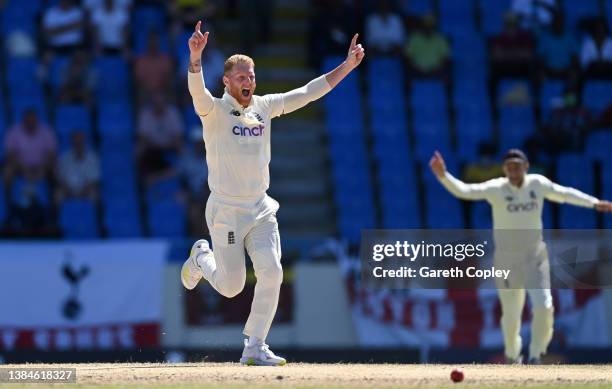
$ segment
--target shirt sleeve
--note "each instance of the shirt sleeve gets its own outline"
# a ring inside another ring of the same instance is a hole
[[[574,188],[560,185],[555,183],[543,176],[538,176],[538,179],[543,189],[544,197],[548,200],[558,203],[566,203],[582,207],[593,208],[597,204],[599,200]]]
[[[446,172],[444,177],[438,179],[444,187],[452,194],[456,197],[466,200],[488,200],[494,192],[495,186],[494,184],[495,180],[490,180],[483,183],[473,184],[467,184],[451,175],[449,172]]]
[[[323,75],[307,83],[306,85],[288,92],[279,94],[274,94],[263,96],[270,108],[271,116],[272,118],[292,112],[307,105],[307,104],[320,98],[326,94],[332,89],[330,85],[327,81],[326,76]]]
[[[195,111],[199,116],[206,116],[210,114],[214,107],[214,98],[208,89],[206,89],[202,72],[201,71],[197,73],[188,72],[188,88],[192,98]]]

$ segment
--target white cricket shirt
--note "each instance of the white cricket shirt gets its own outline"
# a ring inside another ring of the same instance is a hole
[[[202,72],[188,74],[188,84],[196,112],[200,117],[204,127],[204,137],[209,175],[208,180],[211,192],[220,198],[243,199],[248,201],[262,198],[269,186],[269,164],[271,157],[271,119],[298,109],[319,98],[332,89],[324,76],[319,77],[302,87],[286,93],[253,96],[248,107],[244,108],[229,94],[225,93],[222,98],[215,98],[205,87]]]

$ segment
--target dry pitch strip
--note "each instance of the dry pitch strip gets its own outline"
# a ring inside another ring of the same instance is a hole
[[[47,367],[76,368],[77,384],[0,384],[1,388],[45,387],[64,388],[223,388],[416,388],[597,388],[612,388],[612,365],[552,365],[530,366],[480,365],[423,365],[381,364],[316,364],[294,363],[281,367],[248,367],[233,363],[202,363],[161,364],[123,363],[40,365],[36,364],[2,365],[1,368],[43,368]],[[463,382],[453,383],[450,379],[450,372],[458,367],[464,370],[465,378]]]

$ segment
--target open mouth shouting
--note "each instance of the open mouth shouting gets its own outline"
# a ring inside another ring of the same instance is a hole
[[[243,97],[249,97],[249,96],[251,92],[251,90],[247,88],[243,88],[241,92]]]

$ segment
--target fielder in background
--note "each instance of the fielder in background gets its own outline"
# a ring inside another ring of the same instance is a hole
[[[542,212],[544,199],[559,203],[566,203],[594,209],[601,212],[612,212],[612,203],[603,201],[572,188],[558,185],[542,175],[527,174],[529,165],[526,155],[519,149],[510,149],[503,158],[503,169],[505,176],[477,184],[467,184],[452,176],[447,170],[442,155],[436,151],[430,161],[430,168],[442,185],[453,195],[463,200],[486,200],[492,207],[494,233],[496,248],[494,259],[496,265],[517,270],[513,272],[509,282],[502,285],[498,284],[498,293],[502,309],[501,326],[504,339],[506,362],[511,363],[522,363],[522,341],[520,336],[521,318],[525,300],[525,287],[529,295],[532,308],[531,339],[528,363],[539,364],[552,338],[554,319],[554,309],[550,286],[550,273],[547,248],[542,238]]]
[[[325,95],[361,63],[365,55],[363,46],[357,43],[358,33],[352,38],[346,60],[332,71],[313,80],[303,87],[284,93],[261,96],[254,95],[256,87],[255,64],[249,56],[237,54],[225,60],[223,82],[226,88],[222,98],[213,97],[205,86],[202,72],[201,57],[208,40],[209,32],[201,33],[199,20],[189,41],[190,59],[188,75],[188,85],[196,112],[200,117],[204,127],[204,136],[211,194],[206,206],[205,217],[211,235],[214,253],[206,240],[197,240],[181,271],[182,284],[188,289],[192,290],[203,276],[220,294],[229,298],[236,296],[243,290],[246,278],[245,248],[251,258],[257,280],[250,314],[243,332],[248,336],[240,362],[249,365],[284,365],[286,360],[274,354],[265,342],[277,308],[280,288],[283,277],[279,231],[276,216],[279,204],[266,194],[269,184],[271,119],[292,112]]]

